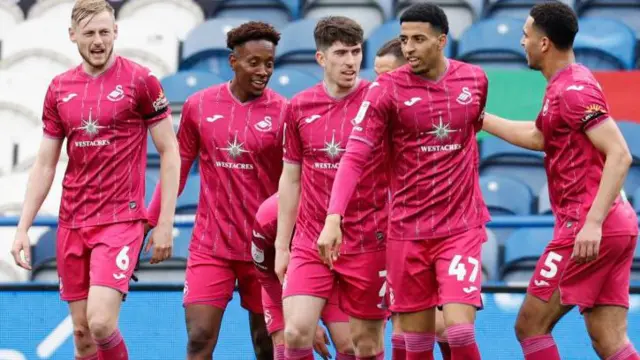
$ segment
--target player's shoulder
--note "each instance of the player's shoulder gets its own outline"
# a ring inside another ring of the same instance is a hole
[[[480,79],[483,81],[489,81],[486,73],[482,67],[478,65],[468,63],[453,59],[448,59],[450,68],[449,71],[450,74],[455,74],[457,79],[458,78],[464,79],[469,78]]]
[[[555,89],[560,98],[569,99],[576,97],[580,97],[584,95],[600,95],[602,91],[601,87],[594,75],[588,68],[580,64],[574,64],[557,76]]]

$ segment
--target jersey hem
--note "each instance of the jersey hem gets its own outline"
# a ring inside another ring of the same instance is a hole
[[[466,232],[471,231],[480,227],[486,227],[486,224],[490,222],[490,218],[486,220],[482,220],[468,225],[464,228],[458,228],[448,232],[433,233],[429,235],[421,236],[397,238],[390,235],[386,236],[388,240],[397,241],[416,241],[431,240],[442,239],[452,237]]]
[[[147,221],[147,218],[143,215],[140,216],[121,220],[106,221],[90,222],[85,222],[81,225],[72,226],[70,223],[66,221],[58,220],[58,226],[67,229],[77,229],[91,227],[104,226],[108,225],[126,223],[128,222]]]

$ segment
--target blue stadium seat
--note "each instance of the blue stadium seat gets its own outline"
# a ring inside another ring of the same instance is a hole
[[[537,213],[541,215],[552,215],[552,209],[551,205],[549,191],[548,184],[547,182],[538,194],[538,198]]]
[[[228,55],[230,51],[227,47],[226,42],[226,33],[230,30],[248,21],[244,19],[219,18],[208,20],[196,27],[187,35],[182,48],[180,70],[200,70],[213,72],[225,80],[230,80],[233,76],[233,72],[228,63]]]
[[[485,1],[485,6],[483,10],[483,17],[488,18],[502,18],[507,17],[521,20],[524,22],[527,18],[532,7],[540,1],[535,0],[499,0],[495,1]]]
[[[362,78],[370,81],[374,81],[377,77],[377,75],[374,69],[372,68],[368,68],[370,69],[361,69],[359,75]]]
[[[508,18],[482,19],[475,23],[463,33],[458,41],[457,56],[460,60],[484,66],[498,66],[504,68],[527,68],[526,56],[524,51],[520,44],[522,29],[525,21]]]
[[[159,168],[160,164],[160,156],[149,132],[147,135],[147,168]]]
[[[640,214],[640,187],[638,188],[637,188],[633,194],[634,203],[634,208],[636,212],[636,213]],[[640,259],[640,256],[638,256],[639,257]]]
[[[492,215],[527,215],[531,214],[531,210],[533,198],[532,192],[527,185],[516,179],[508,177],[488,176],[480,176],[480,186],[484,200]]]
[[[200,190],[200,174],[193,174],[188,177],[183,193],[178,197],[176,205],[176,214],[195,214],[198,206]]]
[[[281,31],[281,39],[276,50],[276,68],[283,66],[294,67],[305,71],[317,71],[318,65],[315,59],[316,48],[313,34],[317,21],[314,19],[305,19],[292,22]]]
[[[398,20],[391,20],[376,28],[371,34],[366,41],[365,48],[365,56],[363,61],[366,67],[372,68],[374,64],[376,54],[381,47],[388,41],[398,37],[401,31],[401,27]],[[454,57],[455,42],[453,38],[449,37],[444,51],[446,56],[451,58]]]
[[[275,70],[270,80],[269,87],[284,97],[291,98],[296,94],[314,85],[318,82],[317,78],[307,73],[294,68],[288,68],[279,68]]]
[[[145,173],[145,204],[147,208],[150,203],[154,193],[159,180],[153,173]]]
[[[490,175],[515,178],[524,183],[536,194],[547,183],[546,174],[543,165],[543,153],[521,148],[508,143],[496,137],[491,136],[483,138],[480,144],[481,156],[480,173],[483,177]]]
[[[189,96],[198,91],[217,84],[224,82],[224,80],[213,73],[202,71],[181,71],[163,78],[161,81],[166,97],[172,104],[179,103],[184,103]]]
[[[192,234],[192,227],[174,228],[174,240],[172,257],[159,264],[150,265],[149,262],[153,253],[153,249],[147,253],[141,252],[139,262],[139,268],[135,273],[139,280],[139,283],[184,283],[185,277],[186,264],[189,252],[188,250]]]
[[[58,279],[56,267],[56,239],[57,229],[51,228],[40,237],[35,245],[31,249],[31,263],[32,265],[31,280],[44,281],[57,281]]]
[[[246,18],[255,21],[263,21],[271,24],[278,29],[282,29],[287,23],[293,19],[291,9],[285,2],[277,0],[225,0],[218,1],[214,13],[214,18]]]
[[[588,18],[581,18],[579,22],[579,31],[574,42],[574,50],[577,61],[592,69],[599,70],[614,70],[633,69],[635,66],[636,44],[635,33],[630,27],[617,20],[598,17],[590,17]]]
[[[640,38],[640,0],[585,0],[581,1],[577,1],[576,8],[580,17],[595,16],[613,19],[623,22],[634,30],[636,37]]]
[[[504,264],[501,273],[502,280],[510,283],[517,282],[528,282],[535,268],[537,260],[543,253],[546,246],[553,238],[553,228],[531,228],[523,227],[513,232],[505,242]]]
[[[497,238],[495,233],[491,230],[487,228],[486,230],[487,236],[487,241],[482,245],[482,254],[481,252],[484,281],[497,280],[497,274],[499,263],[499,247]]]
[[[315,19],[319,19],[328,16],[338,15],[345,16],[354,20],[362,26],[365,40],[370,35],[371,31],[383,23],[386,19],[384,10],[376,0],[306,0],[304,3],[303,12],[304,18]]]
[[[640,123],[632,121],[618,120],[617,124],[627,143],[629,149],[634,159],[634,162],[640,164],[640,141],[637,140],[640,139]]]

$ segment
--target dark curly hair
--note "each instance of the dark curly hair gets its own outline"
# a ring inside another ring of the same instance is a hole
[[[405,22],[416,22],[429,23],[432,27],[445,35],[449,33],[449,25],[447,16],[443,9],[437,5],[432,3],[421,3],[415,3],[406,9],[399,18],[401,24]]]
[[[250,21],[230,30],[227,34],[227,46],[230,50],[234,50],[238,46],[242,45],[249,41],[262,40],[270,41],[276,47],[281,37],[279,32],[271,25],[267,23],[255,21]]]
[[[578,17],[571,7],[563,3],[555,1],[536,4],[531,10],[530,15],[534,21],[534,26],[541,30],[555,45],[559,50],[569,50],[573,45],[574,40],[579,29],[578,22]]]
[[[336,42],[340,42],[348,46],[355,46],[363,43],[364,39],[363,29],[357,22],[347,17],[341,16],[329,16],[319,20],[316,25],[314,32],[314,37],[317,49],[323,51],[330,47]]]

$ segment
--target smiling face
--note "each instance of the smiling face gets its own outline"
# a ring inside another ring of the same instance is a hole
[[[70,39],[77,45],[78,50],[86,65],[88,65],[92,71],[101,71],[107,66],[108,62],[112,55],[114,47],[114,42],[117,38],[117,26],[112,12],[106,10],[95,14],[87,16],[78,22],[74,22],[69,30]]]
[[[341,89],[349,89],[355,86],[359,73],[363,56],[362,51],[362,44],[358,44],[351,46],[344,44],[339,41],[335,41],[331,46],[324,50],[317,51],[316,56],[317,62],[323,67],[325,75],[325,80]]]
[[[402,51],[405,58],[410,65],[413,72],[417,74],[425,73],[434,68],[446,45],[447,39],[447,35],[432,27],[431,23],[425,22],[403,22],[401,25],[401,32],[400,39],[402,46]]]
[[[271,42],[267,40],[252,40],[236,47],[229,57],[230,64],[235,73],[235,77],[238,85],[243,93],[256,97],[261,96],[267,86],[269,80],[274,71],[275,45]]]

